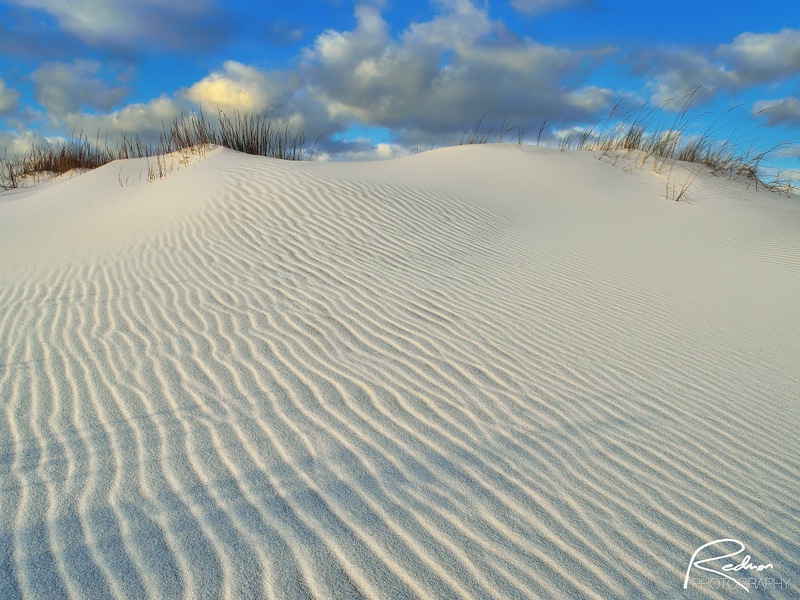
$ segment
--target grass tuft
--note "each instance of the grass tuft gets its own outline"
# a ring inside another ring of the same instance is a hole
[[[97,168],[118,159],[140,158],[155,159],[148,162],[148,181],[163,178],[168,172],[165,156],[177,152],[204,152],[210,146],[217,145],[250,154],[288,160],[313,160],[317,158],[317,140],[309,150],[302,131],[259,114],[242,114],[237,111],[231,117],[219,109],[216,127],[209,123],[202,112],[176,116],[168,126],[163,123],[158,143],[145,143],[136,135],[124,134],[119,142],[113,146],[101,142],[99,134],[91,141],[83,130],[66,141],[36,145],[24,155],[11,157],[5,152],[0,160],[0,189],[11,189],[70,172],[83,172]]]
[[[791,191],[797,189],[797,184],[780,177],[766,178],[763,167],[770,157],[789,147],[787,141],[764,147],[753,145],[742,147],[741,142],[752,130],[741,133],[737,131],[751,119],[747,119],[726,138],[721,136],[718,126],[719,118],[701,133],[692,133],[698,123],[709,115],[695,108],[707,92],[708,88],[698,88],[677,101],[671,99],[656,105],[645,104],[639,111],[616,116],[621,100],[611,111],[601,127],[597,124],[585,129],[574,130],[562,138],[559,148],[592,151],[606,157],[620,153],[639,152],[636,162],[639,169],[651,161],[654,172],[661,173],[668,167],[665,198],[676,201],[686,198],[688,188],[699,174],[699,170],[679,185],[672,177],[675,162],[695,163],[716,175],[725,175],[730,179],[743,178],[750,185],[776,191]],[[616,124],[609,129],[612,118]]]

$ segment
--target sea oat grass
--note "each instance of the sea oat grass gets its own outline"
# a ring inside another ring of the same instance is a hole
[[[163,124],[157,143],[146,143],[139,136],[125,133],[114,146],[101,142],[99,132],[93,142],[83,131],[65,141],[35,145],[26,153],[20,156],[9,156],[6,151],[0,159],[0,188],[11,189],[27,183],[35,183],[43,178],[61,175],[73,171],[81,172],[97,168],[118,159],[148,158],[148,180],[164,177],[166,173],[166,162],[163,157],[174,152],[203,151],[210,146],[217,145],[246,153],[288,160],[315,160],[317,143],[308,148],[303,131],[260,114],[242,114],[235,111],[231,117],[219,110],[216,126],[209,123],[201,111],[187,115],[176,116],[168,126]]]

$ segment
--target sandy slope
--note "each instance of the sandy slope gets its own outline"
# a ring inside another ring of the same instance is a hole
[[[0,197],[0,598],[202,597],[353,598],[567,598],[730,597],[741,590],[681,589],[690,554],[701,544],[726,537],[743,541],[755,562],[774,564],[770,577],[792,579],[791,590],[752,590],[755,597],[789,598],[800,588],[800,202],[703,175],[694,183],[688,203],[665,202],[663,177],[645,170],[629,173],[580,153],[488,146],[444,149],[396,161],[366,164],[285,163],[216,149],[203,161],[150,184],[137,179],[142,163],[128,160],[54,185]]]

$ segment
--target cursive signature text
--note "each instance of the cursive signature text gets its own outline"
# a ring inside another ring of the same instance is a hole
[[[726,538],[706,543],[695,550],[690,559],[684,582],[683,589],[687,589],[692,569],[695,568],[721,576],[733,582],[743,589],[749,592],[749,588],[738,580],[724,573],[729,572],[749,571],[753,570],[760,572],[764,570],[773,568],[773,564],[755,564],[751,563],[751,557],[748,553],[740,562],[735,564],[731,563],[726,564],[721,567],[723,573],[703,565],[709,562],[721,560],[733,557],[738,555],[745,551],[745,545],[740,541],[730,538]],[[698,555],[705,549],[716,544],[724,544],[726,543],[735,544],[738,548],[736,551],[702,559],[698,559]]]

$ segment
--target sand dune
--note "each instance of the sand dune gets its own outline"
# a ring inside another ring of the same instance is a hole
[[[51,186],[0,196],[0,598],[360,598],[613,598],[730,597],[736,591],[682,586],[691,552],[712,539],[735,538],[792,587],[752,590],[759,597],[787,598],[797,593],[800,576],[800,202],[703,174],[695,181],[686,203],[664,201],[664,175],[620,169],[586,154],[500,146],[448,148],[382,164],[288,163],[215,149],[204,160],[150,184],[137,179],[142,162],[123,161]]]

